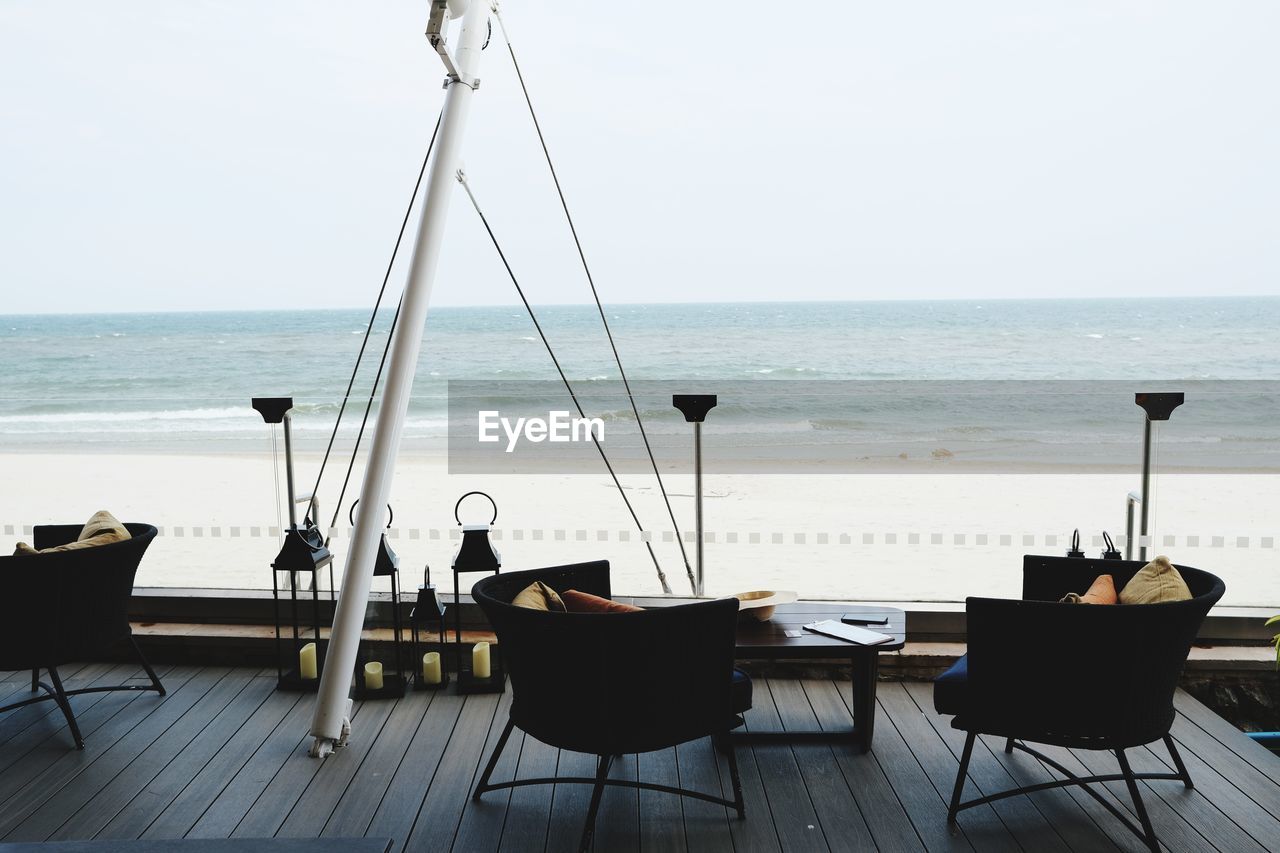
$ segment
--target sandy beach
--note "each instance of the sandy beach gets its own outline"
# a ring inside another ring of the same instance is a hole
[[[955,473],[843,475],[732,474],[706,479],[706,586],[712,596],[759,588],[795,589],[809,598],[891,601],[958,601],[969,595],[1016,595],[1020,584],[1020,556],[1025,553],[1062,553],[1072,529],[1079,527],[1091,556],[1100,531],[1123,534],[1125,494],[1139,485],[1134,474]],[[189,455],[74,453],[2,454],[10,488],[0,494],[0,529],[6,549],[23,536],[23,526],[46,522],[78,522],[101,508],[164,528],[139,569],[138,586],[269,588],[269,565],[277,549],[273,470],[269,454]],[[602,557],[612,561],[616,592],[656,595],[660,590],[652,563],[616,491],[605,475],[449,475],[444,458],[419,455],[401,458],[393,490],[393,546],[402,558],[403,584],[412,589],[428,562],[437,580],[448,586],[454,502],[467,490],[491,492],[500,507],[495,534],[506,571]],[[1228,589],[1224,605],[1280,606],[1280,527],[1268,509],[1280,503],[1280,475],[1169,473],[1157,479],[1155,551],[1224,576]],[[687,594],[689,585],[666,511],[651,477],[623,477],[674,592]],[[677,518],[690,538],[693,524],[692,477],[664,474]],[[340,580],[347,542],[345,508],[331,543]],[[305,454],[298,461],[299,491],[310,491],[319,459]],[[342,477],[335,465],[322,486],[326,524]],[[470,513],[482,517],[488,506],[478,501]],[[358,494],[358,468],[346,504]]]

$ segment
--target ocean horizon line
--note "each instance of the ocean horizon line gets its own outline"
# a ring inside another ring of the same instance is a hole
[[[955,298],[913,297],[896,299],[750,300],[725,300],[656,302],[634,301],[603,301],[604,308],[743,306],[895,305],[918,304],[956,305],[961,304],[983,305],[1121,303],[1171,304],[1176,303],[1265,301],[1280,302],[1280,294],[1216,294],[1212,295],[1130,296],[1085,296],[959,297]],[[368,311],[372,306],[365,304],[348,306],[304,307],[290,306],[251,308],[167,308],[147,310],[126,309],[89,311],[59,311],[0,313],[0,318],[184,315],[188,314],[227,315],[274,313],[307,313]],[[482,304],[436,304],[430,310],[487,310],[510,309],[525,311],[524,306],[517,302]],[[597,308],[594,302],[552,302],[535,303],[535,308]],[[378,311],[392,311],[394,306],[384,305]]]

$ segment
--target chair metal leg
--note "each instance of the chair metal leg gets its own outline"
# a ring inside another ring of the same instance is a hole
[[[514,727],[514,721],[509,718],[478,782],[473,792],[472,799],[477,802],[483,793],[488,790],[491,776]]]
[[[736,751],[731,743],[728,743],[728,747],[725,753],[728,761],[734,800],[737,816],[741,820],[745,819],[745,805],[736,756]],[[728,742],[728,733],[726,732],[724,739]]]
[[[598,756],[598,766],[588,812],[586,818],[579,846],[579,853],[587,853],[591,847],[597,815],[602,797],[607,777],[613,761],[613,756]]]
[[[1178,774],[1187,789],[1194,789],[1194,784],[1171,736],[1166,734],[1163,739],[1166,746],[1174,762]]]
[[[1123,749],[1118,749],[1116,753],[1119,764],[1140,822],[1143,834],[1143,839],[1152,853],[1160,853],[1160,847],[1144,803],[1135,777]]]
[[[83,750],[84,742],[56,667],[50,666],[48,670],[54,690],[54,698],[66,719],[77,749]]]
[[[961,797],[967,775],[967,770],[976,738],[976,733],[970,731],[967,736],[948,812],[947,820],[948,824],[954,824],[959,810]]]
[[[166,696],[166,691],[157,675],[143,654],[134,637],[130,634],[130,642],[135,653],[145,671],[152,682],[153,687],[160,696]]]
[[[1006,754],[1012,754],[1014,750],[1015,739],[1013,737],[1009,737],[1006,742],[1005,749]]]
[[[39,688],[39,668],[33,668],[31,671],[31,692],[38,692]]]

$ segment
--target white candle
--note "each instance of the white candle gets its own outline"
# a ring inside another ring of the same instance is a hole
[[[424,684],[433,685],[439,685],[442,681],[442,675],[440,654],[437,652],[429,652],[423,655],[422,664],[422,676]]]
[[[299,673],[301,678],[311,680],[317,678],[317,652],[315,642],[304,644],[299,652]]]
[[[475,678],[486,679],[491,676],[490,655],[489,643],[483,641],[476,644],[473,649],[472,673]]]
[[[383,665],[379,662],[374,661],[366,664],[364,670],[365,687],[369,690],[380,690],[383,686]]]

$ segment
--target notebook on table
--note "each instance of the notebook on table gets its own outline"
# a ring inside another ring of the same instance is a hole
[[[818,622],[807,624],[803,626],[806,630],[844,641],[862,645],[876,645],[893,641],[895,638],[889,635],[856,626],[844,624],[836,620],[825,620]]]

